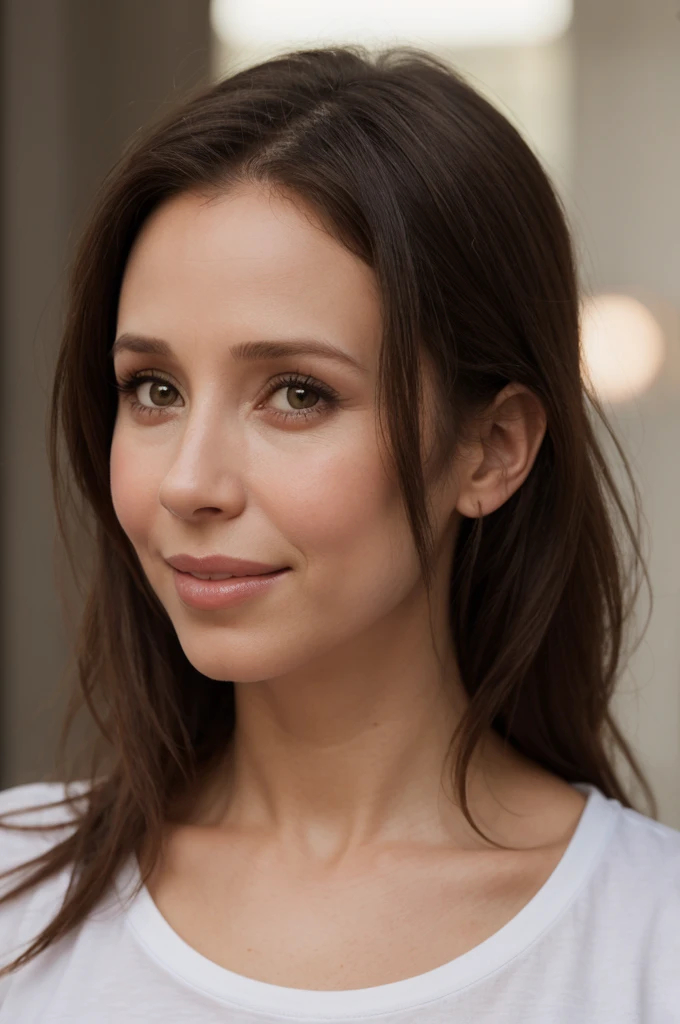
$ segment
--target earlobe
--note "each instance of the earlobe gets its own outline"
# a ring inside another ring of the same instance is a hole
[[[492,510],[484,508],[483,502],[479,499],[475,502],[471,497],[466,495],[460,499],[455,509],[462,515],[467,518],[482,518]]]
[[[467,518],[481,518],[493,511],[502,503],[495,500],[497,496],[497,487],[488,472],[482,479],[476,482],[470,478],[459,492],[456,509],[459,513]]]
[[[457,478],[459,483],[456,504],[456,511],[466,518],[482,518],[489,510],[484,504],[485,492],[488,488],[488,470],[485,466],[487,461],[484,449],[484,444],[481,438],[473,443],[467,443],[465,447],[465,454],[459,457]]]
[[[546,431],[546,415],[540,400],[528,389],[521,385],[511,383],[498,394],[491,407],[478,422],[478,439],[474,445],[474,453],[461,460],[459,467],[460,488],[455,509],[466,518],[480,518],[493,512],[508,500],[522,485],[532,468]]]

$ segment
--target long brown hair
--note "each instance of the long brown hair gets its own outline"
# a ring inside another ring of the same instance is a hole
[[[202,676],[189,662],[113,511],[108,458],[118,403],[110,357],[121,279],[133,241],[148,215],[165,199],[189,190],[217,192],[243,180],[284,188],[313,205],[336,238],[376,272],[384,321],[377,399],[428,593],[432,583],[434,543],[426,506],[426,475],[420,450],[422,358],[435,368],[437,438],[442,459],[460,437],[466,412],[484,406],[509,382],[520,382],[541,398],[548,428],[530,475],[516,493],[491,515],[462,521],[451,570],[450,623],[462,679],[471,702],[450,747],[459,740],[453,778],[466,818],[475,829],[466,801],[466,770],[482,731],[490,725],[513,747],[564,780],[590,783],[631,807],[611,758],[623,753],[657,814],[654,796],[609,710],[622,662],[624,632],[643,579],[649,582],[640,543],[640,498],[627,461],[584,377],[580,357],[578,284],[572,245],[562,206],[537,158],[510,123],[441,59],[407,46],[372,54],[359,45],[293,52],[258,64],[199,91],[130,146],[104,182],[76,254],[51,403],[49,449],[59,530],[84,599],[74,659],[77,672],[62,729],[58,759],[69,782],[64,753],[76,713],[88,709],[96,725],[85,799],[67,836],[28,863],[39,868],[1,900],[16,896],[71,864],[75,866],[62,908],[27,950],[0,973],[17,969],[79,924],[101,899],[126,857],[147,850],[140,872],[145,883],[160,852],[164,821],[225,750],[234,728],[234,685]],[[597,418],[614,441],[632,489],[635,512],[629,514],[596,438]],[[79,549],[88,533],[92,541],[86,573],[79,569],[70,537],[75,521]]]

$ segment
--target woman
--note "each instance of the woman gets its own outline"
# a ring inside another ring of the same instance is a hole
[[[7,898],[0,905],[3,963],[0,1020],[383,1021],[668,1021],[680,1005],[672,948],[680,929],[680,834],[632,808],[612,762],[616,745],[653,798],[609,711],[627,618],[639,585],[640,547],[595,438],[579,357],[578,295],[570,240],[558,200],[539,163],[509,123],[440,60],[409,48],[376,55],[351,47],[291,53],[241,72],[194,96],[129,150],[103,187],[73,268],[70,304],[54,384],[50,450],[64,539],[68,491],[58,451],[61,432],[84,523],[94,523],[95,546],[77,651],[78,683],[63,732],[84,703],[98,726],[89,772],[4,791],[2,810],[33,809],[29,820],[8,813],[1,836]],[[624,565],[613,510],[634,550],[632,567]],[[32,874],[6,880],[32,860]]]

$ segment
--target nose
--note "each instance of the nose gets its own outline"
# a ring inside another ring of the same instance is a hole
[[[233,431],[227,429],[223,421],[217,422],[217,415],[206,415],[188,425],[183,433],[178,432],[168,469],[162,479],[159,490],[159,502],[173,515],[186,521],[201,516],[222,514],[230,517],[238,515],[245,505],[246,495],[241,462],[236,454],[244,445],[235,444]]]

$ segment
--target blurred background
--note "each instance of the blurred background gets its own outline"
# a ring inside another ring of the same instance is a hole
[[[642,494],[654,604],[645,640],[633,654],[615,699],[614,714],[647,774],[659,804],[659,820],[680,829],[680,229],[680,0],[370,0],[110,0],[0,0],[1,33],[0,70],[0,282],[1,420],[0,789],[50,776],[65,700],[62,676],[69,660],[70,640],[55,579],[55,524],[46,454],[46,413],[59,338],[67,265],[96,187],[132,137],[195,86],[287,49],[347,41],[377,46],[407,42],[443,55],[516,124],[541,158],[563,198],[577,246],[584,299],[583,333],[586,368],[632,463]],[[642,626],[650,608],[643,594],[637,614]]]

